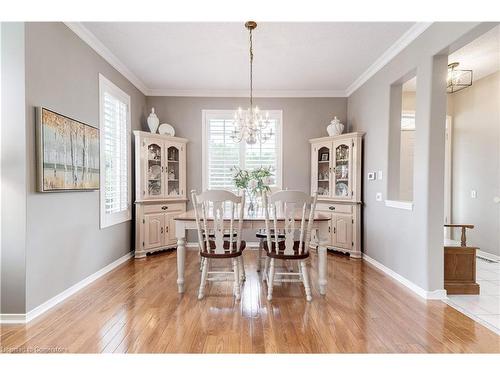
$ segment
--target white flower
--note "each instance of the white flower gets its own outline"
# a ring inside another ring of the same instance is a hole
[[[248,187],[251,189],[255,189],[257,186],[257,181],[253,180],[250,180],[248,183]]]

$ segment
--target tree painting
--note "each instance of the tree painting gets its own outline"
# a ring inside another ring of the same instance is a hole
[[[72,190],[94,190],[99,189],[99,133],[98,129],[45,109],[41,108],[41,118],[42,172],[43,191]]]

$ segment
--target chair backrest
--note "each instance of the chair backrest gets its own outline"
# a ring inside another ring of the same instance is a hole
[[[191,194],[195,213],[200,251],[213,252],[217,254],[223,254],[228,251],[235,252],[240,248],[245,198],[225,190],[208,190],[198,195],[195,190],[191,190]],[[224,250],[224,234],[229,241],[229,248]],[[215,248],[211,249],[210,242],[215,243]],[[213,239],[210,238],[211,232],[209,231],[213,231]],[[236,242],[236,247],[233,246],[233,242]]]
[[[300,191],[287,190],[277,192],[268,197],[266,193],[264,196],[264,208],[268,248],[272,248],[272,237],[271,229],[278,234],[278,219],[285,219],[285,225],[284,233],[285,237],[285,244],[284,255],[294,255],[294,243],[296,240],[296,231],[299,234],[298,239],[299,243],[298,252],[302,254],[308,251],[309,244],[316,206],[317,196],[317,192],[312,196]],[[276,249],[279,249],[279,236],[274,236]],[[300,228],[296,228],[295,223],[296,219],[300,219]],[[271,218],[272,216],[273,226],[271,227]]]

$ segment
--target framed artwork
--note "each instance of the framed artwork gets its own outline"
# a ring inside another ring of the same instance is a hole
[[[329,161],[329,154],[327,153],[322,153],[321,156],[321,161]]]
[[[100,181],[99,175],[100,171],[99,150],[99,129],[55,112],[43,107],[37,107],[37,114],[36,134],[37,142],[38,186],[39,192],[87,191],[98,190]]]

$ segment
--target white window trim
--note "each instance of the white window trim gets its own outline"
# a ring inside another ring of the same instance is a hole
[[[109,80],[103,75],[99,73],[99,110],[100,144],[100,229],[106,228],[132,219],[131,200],[131,127],[131,101],[130,96]],[[105,169],[103,132],[104,126],[104,113],[103,100],[105,91],[107,91],[127,104],[128,109],[127,114],[127,165],[128,174],[127,183],[127,210],[111,214],[106,214],[105,209],[105,178],[104,167]]]
[[[233,119],[235,110],[231,109],[229,110],[202,110],[202,187],[203,191],[208,190],[208,166],[207,127],[207,121],[212,118],[227,119]],[[268,110],[269,114],[271,118],[279,118],[279,123],[276,130],[276,136],[278,141],[279,151],[277,157],[277,164],[278,166],[275,177],[276,185],[279,189],[282,189],[283,173],[283,139],[282,135],[283,123],[283,115],[282,110]]]
[[[398,209],[404,210],[413,211],[413,201],[409,201],[389,200],[385,200],[385,206]]]

